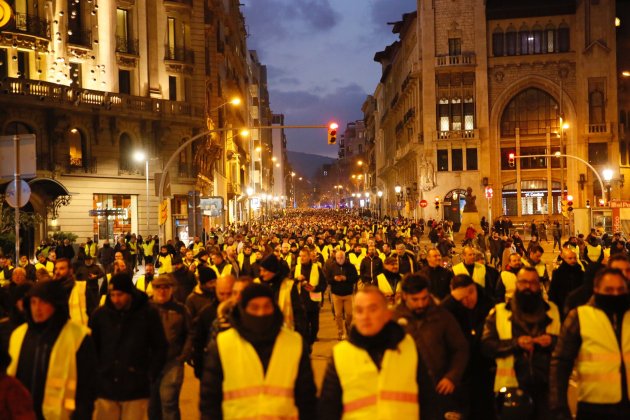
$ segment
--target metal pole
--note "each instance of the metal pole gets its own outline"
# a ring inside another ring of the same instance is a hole
[[[19,143],[19,135],[15,134],[13,139],[14,141],[14,153],[15,165],[14,178],[15,188],[16,204],[14,212],[15,224],[15,266],[17,267],[19,263],[20,238],[19,234],[20,226],[20,221],[19,223],[20,215],[21,188],[20,175],[20,166]]]
[[[150,218],[149,187],[149,160],[148,155],[145,164],[146,187],[146,230],[145,235],[149,235]]]

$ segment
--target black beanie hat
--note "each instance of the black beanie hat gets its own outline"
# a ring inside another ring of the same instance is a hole
[[[217,276],[215,270],[208,267],[198,267],[199,282],[200,284],[204,284],[208,282],[209,281],[216,280]]]
[[[243,309],[247,306],[248,302],[255,298],[260,297],[268,297],[273,301],[274,298],[273,291],[270,287],[259,283],[252,283],[244,288],[241,293],[241,304]]]
[[[474,284],[473,278],[468,275],[464,274],[458,274],[460,275],[455,275],[451,280],[451,287],[453,290],[459,288],[467,287],[473,284]]]
[[[114,274],[111,278],[108,289],[110,291],[114,290],[119,291],[126,293],[131,294],[135,291],[135,287],[133,283],[131,275],[125,272]]]
[[[27,297],[36,297],[48,302],[57,308],[61,306],[68,305],[68,295],[63,286],[62,282],[53,280],[48,280],[35,283],[28,292]]]
[[[271,254],[267,256],[267,257],[263,259],[261,263],[261,267],[268,271],[273,272],[271,273],[277,274],[280,270],[280,264],[278,258],[273,254]]]

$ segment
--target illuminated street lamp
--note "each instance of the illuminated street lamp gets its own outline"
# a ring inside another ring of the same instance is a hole
[[[607,201],[610,202],[611,198],[611,187],[614,173],[612,169],[608,168],[607,168],[602,171],[603,178],[606,183],[607,197]]]
[[[145,235],[149,235],[150,224],[149,217],[149,161],[148,156],[144,151],[140,151],[140,150],[135,152],[133,157],[135,161],[140,162],[144,161],[145,163],[146,194],[146,230]]]
[[[382,199],[383,193],[380,189],[378,192],[377,190],[378,202],[378,214],[379,220],[381,219],[382,203]]]

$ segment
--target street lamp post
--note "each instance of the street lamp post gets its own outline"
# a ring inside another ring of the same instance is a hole
[[[379,220],[381,219],[382,215],[381,210],[382,212],[382,199],[383,193],[380,189],[377,193],[378,199],[378,216]]]
[[[145,161],[145,168],[146,190],[146,230],[145,235],[149,235],[150,226],[149,207],[150,206],[149,201],[149,160],[148,156],[145,152],[141,151],[137,151],[134,155],[134,160],[138,162]]]
[[[397,207],[398,213],[400,216],[400,212],[402,203],[402,187],[398,184],[394,187],[396,195],[397,201]]]
[[[608,168],[604,169],[602,173],[604,180],[606,183],[607,202],[610,202],[611,198],[611,191],[613,176],[613,170]]]

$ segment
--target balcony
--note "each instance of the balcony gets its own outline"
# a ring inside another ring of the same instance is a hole
[[[62,166],[62,171],[67,174],[74,173],[97,173],[97,158],[95,157],[88,158],[84,157],[77,157],[69,155],[64,155],[64,163]]]
[[[478,139],[479,135],[478,134],[478,129],[473,129],[471,130],[462,130],[440,131],[436,131],[434,140],[459,140],[474,139]]]
[[[14,13],[14,17],[2,31],[31,35],[37,37],[50,39],[50,24],[48,20],[39,17],[35,15],[31,15],[19,13]]]
[[[475,55],[474,53],[467,53],[459,55],[453,55],[437,56],[435,64],[436,67],[459,66],[473,66],[476,64]]]
[[[69,29],[67,37],[67,43],[71,45],[89,48],[91,48],[92,42],[92,35],[90,30],[72,30],[71,33]]]
[[[585,128],[585,132],[592,136],[606,136],[611,134],[611,123],[600,123],[598,124],[587,124]]]
[[[194,51],[190,50],[183,47],[174,47],[167,45],[165,47],[165,60],[176,61],[189,64],[194,64]]]
[[[133,39],[126,37],[122,37],[116,36],[116,52],[119,53],[132,55],[136,56],[139,55],[139,43],[138,39]]]
[[[191,7],[192,5],[192,0],[164,0],[164,4],[167,6],[182,7]]]
[[[63,85],[40,81],[12,78],[5,78],[0,81],[0,101],[7,103],[51,107],[76,111],[93,112],[95,107],[100,107],[103,111],[121,115],[134,115],[142,118],[155,119],[167,118],[172,119],[184,118],[188,120],[191,118],[200,119],[204,117],[204,111],[203,106],[194,106],[189,103],[135,96],[125,94],[74,88]]]

